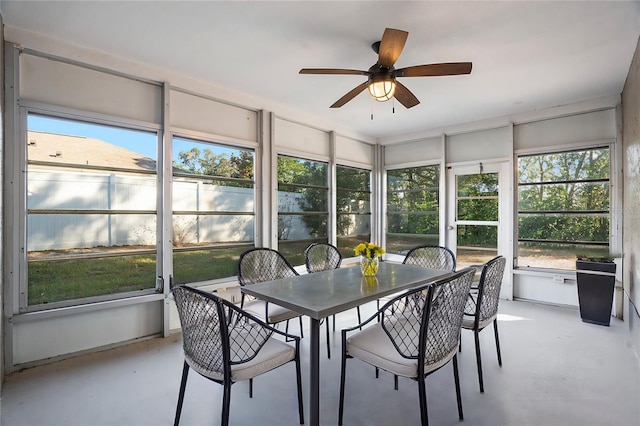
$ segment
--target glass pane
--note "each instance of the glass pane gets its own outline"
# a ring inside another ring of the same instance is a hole
[[[474,264],[480,264],[484,263],[498,255],[497,250],[498,230],[497,226],[481,225],[457,225],[457,240],[456,269],[461,269]]]
[[[237,267],[240,255],[245,251],[254,247],[251,245],[246,246],[223,248],[215,248],[200,250],[191,250],[185,251],[175,250],[173,254],[174,272],[174,284],[182,284],[196,282],[206,281],[220,278],[231,277],[237,274]]]
[[[344,236],[337,236],[337,246],[342,256],[346,258],[355,256],[354,249],[357,245],[363,242],[367,242],[371,241],[371,237],[370,233],[365,234],[354,235]]]
[[[254,151],[208,142],[174,137],[172,146],[174,171],[173,190],[173,210],[183,214],[174,214],[172,222],[173,244],[173,271],[175,284],[206,281],[237,275],[237,262],[241,253],[253,246],[255,217],[254,165]],[[243,246],[225,247],[218,246],[230,243],[247,243]]]
[[[329,194],[328,183],[328,164],[324,163],[283,156],[278,156],[278,246],[278,250],[294,265],[304,265],[304,250],[311,242],[328,242],[328,198]]]
[[[347,213],[351,212],[370,213],[370,193],[358,192],[353,192],[339,191],[337,195],[337,211]]]
[[[434,236],[438,236],[439,232],[438,226],[439,218],[437,212],[430,214],[388,214],[388,233],[417,234],[431,234]]]
[[[371,240],[370,228],[371,222],[371,193],[370,188],[371,172],[367,170],[356,169],[337,165],[336,169],[337,179],[336,204],[337,214],[336,220],[337,238],[337,248],[344,257],[351,257],[355,256],[353,249],[358,243]]]
[[[246,184],[246,186],[241,186],[234,182],[218,182],[218,184],[214,184],[200,180],[188,179],[176,177],[173,183],[173,209],[177,211],[208,212],[239,212],[254,213],[254,191],[252,182]]]
[[[387,208],[386,251],[390,253],[404,253],[412,247],[422,244],[438,244],[439,237],[439,165],[400,169],[387,171],[387,184],[386,188]]]
[[[324,214],[316,215],[303,215],[299,214],[285,215],[278,214],[278,240],[306,240],[320,237],[327,238],[327,229],[328,215]]]
[[[534,242],[518,242],[518,257],[517,259],[518,267],[530,267],[575,270],[575,263],[578,254],[582,254],[597,257],[607,257],[609,254],[609,245],[599,246]]]
[[[328,165],[323,163],[283,156],[278,156],[278,166],[277,171],[279,184],[291,184],[310,185],[328,187]]]
[[[173,158],[172,157],[174,171],[199,175],[214,176],[237,179],[241,182],[228,181],[224,186],[237,186],[248,187],[247,183],[241,180],[253,181],[254,173],[254,151],[210,143],[180,138],[174,138],[172,142]]]
[[[144,249],[155,249],[156,239],[156,215],[130,214],[29,214],[27,220],[27,245],[29,254],[38,256],[43,251],[54,250],[59,254],[99,254],[110,255],[112,251]]]
[[[490,198],[488,199],[462,199],[458,200],[457,220],[493,221],[498,221],[498,198]]]
[[[580,211],[609,210],[609,201],[610,199],[608,182],[577,182],[577,183],[534,185],[520,186],[518,207],[519,211]]]
[[[460,175],[457,176],[457,191],[458,197],[490,196],[498,196],[498,173],[484,173],[482,174]]]
[[[328,212],[328,189],[309,188],[299,187],[294,187],[286,185],[279,185],[278,198],[278,210],[280,213],[287,212]]]
[[[371,217],[368,213],[363,215],[357,214],[337,214],[337,230],[338,236],[366,235],[370,235],[370,221]]]
[[[426,235],[404,234],[387,234],[386,247],[386,251],[390,253],[401,254],[405,254],[412,248],[421,245],[438,245],[439,241],[439,235]]]
[[[140,290],[149,290],[155,288],[156,264],[156,254],[140,255],[130,255],[71,259],[65,251],[55,251],[66,260],[41,260],[42,253],[33,252],[28,255],[28,306],[37,305],[96,296],[101,296]],[[117,254],[117,249],[104,250],[103,254]],[[53,254],[47,251],[46,256],[51,259]]]
[[[608,243],[609,239],[609,229],[610,227],[608,214],[596,215],[573,215],[569,216],[560,214],[550,215],[524,215],[520,214],[518,218],[518,240],[543,240],[579,242],[583,241]]]
[[[304,251],[311,243],[327,243],[329,239],[325,238],[315,238],[302,241],[286,241],[280,240],[278,243],[278,251],[294,266],[305,265],[305,260]]]
[[[28,179],[27,204],[29,209],[38,210],[122,210],[155,211],[156,207],[156,188],[157,182],[155,176],[136,176],[131,174],[103,172],[84,172],[52,170],[42,166],[30,165]]]
[[[254,215],[174,215],[173,220],[173,243],[174,247],[190,247],[202,245],[209,245],[217,243],[229,243],[244,242],[252,244],[254,232]]]
[[[113,168],[137,171],[157,171],[157,135],[154,133],[97,124],[29,114],[28,118],[27,155],[29,161],[40,161],[56,165],[65,165],[97,167],[108,169]]]
[[[411,190],[413,191],[391,192],[387,193],[387,208],[389,212],[433,212],[437,214],[438,210],[438,192],[434,192],[427,190]]]
[[[524,183],[563,181],[577,181],[591,179],[609,179],[610,172],[609,148],[597,148],[595,149],[526,156],[520,156],[518,160],[519,182]]]
[[[593,253],[600,256],[608,254],[608,243],[610,235],[610,189],[609,185],[610,167],[609,148],[601,148],[518,157],[518,265],[545,268],[575,269],[576,253]]]
[[[371,172],[367,170],[356,169],[342,166],[336,166],[336,177],[338,192],[344,189],[358,190],[359,191],[370,192],[370,176]]]
[[[154,289],[156,285],[156,272],[157,144],[158,138],[156,133],[30,114],[27,119],[28,128],[27,137],[27,268],[28,306],[54,303],[58,306],[67,306],[78,303],[71,300],[99,296],[115,295],[125,292]]]
[[[409,168],[404,169],[390,170],[387,171],[387,191],[413,189],[422,189],[433,192],[433,191],[437,192],[439,189],[439,166],[427,166],[423,167]]]

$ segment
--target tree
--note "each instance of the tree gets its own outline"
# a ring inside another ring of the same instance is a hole
[[[196,146],[188,151],[181,151],[178,155],[180,162],[174,162],[174,167],[186,172],[200,175],[247,180],[253,180],[254,172],[254,157],[253,152],[243,150],[229,155],[225,153],[217,154],[211,149],[207,148],[202,150]],[[227,180],[217,180],[208,182],[214,184],[228,186],[246,187],[246,183]]]

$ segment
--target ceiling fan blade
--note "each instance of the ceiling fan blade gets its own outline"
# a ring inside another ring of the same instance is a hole
[[[379,55],[378,64],[390,68],[393,66],[399,57],[404,47],[408,36],[408,32],[390,28],[386,28],[379,46]]]
[[[400,83],[396,81],[396,85],[394,97],[404,106],[408,109],[419,104],[420,102],[410,90]]]
[[[350,91],[338,100],[333,104],[332,104],[330,108],[338,108],[342,106],[351,100],[360,93],[368,87],[368,81],[359,85]]]
[[[343,75],[368,75],[371,74],[367,71],[358,70],[342,69],[318,68],[304,68],[299,71],[299,74],[320,74]]]
[[[408,67],[396,70],[395,73],[396,77],[410,77],[433,76],[440,76],[453,75],[470,74],[472,69],[472,62],[459,62],[457,63],[444,63],[421,65]]]

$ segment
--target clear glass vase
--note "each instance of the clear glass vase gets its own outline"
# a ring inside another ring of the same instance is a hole
[[[364,256],[361,256],[360,265],[363,276],[374,276],[377,274],[379,266],[379,258],[377,257],[372,258],[368,258]]]

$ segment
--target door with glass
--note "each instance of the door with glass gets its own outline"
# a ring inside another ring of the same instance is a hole
[[[447,245],[456,255],[457,270],[463,269],[468,266],[485,263],[497,255],[502,255],[508,258],[506,252],[508,244],[508,221],[505,209],[508,199],[507,180],[508,163],[491,163],[483,165],[479,163],[474,165],[454,166],[448,168],[447,182],[449,187],[446,240]]]

